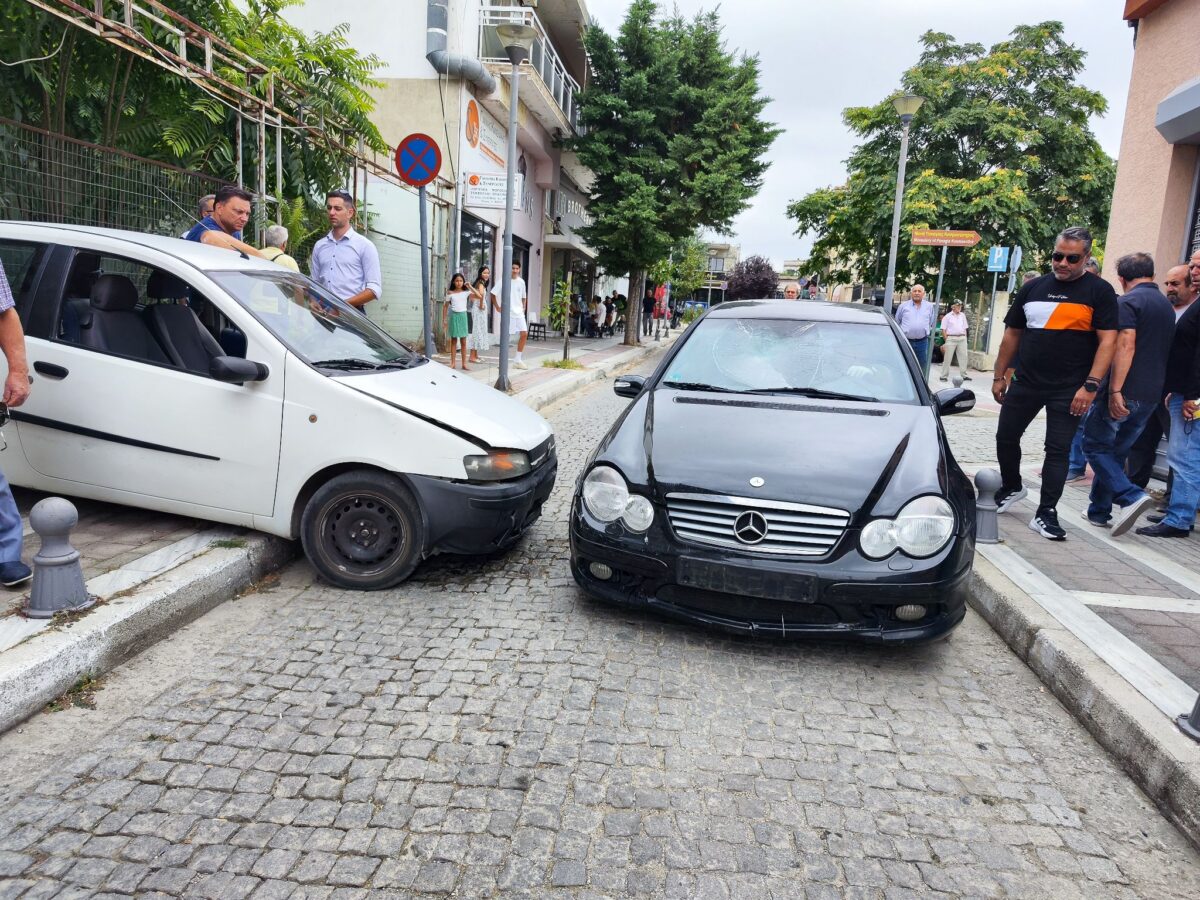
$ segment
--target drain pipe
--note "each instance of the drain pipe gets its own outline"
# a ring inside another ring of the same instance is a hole
[[[427,51],[426,58],[439,73],[451,77],[462,77],[474,85],[486,94],[493,94],[497,89],[498,85],[495,77],[488,71],[480,60],[462,55],[448,53],[448,0],[427,0]]]

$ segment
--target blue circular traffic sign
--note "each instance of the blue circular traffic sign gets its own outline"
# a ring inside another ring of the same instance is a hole
[[[396,169],[401,179],[412,186],[421,187],[431,183],[438,175],[442,161],[441,151],[435,141],[426,134],[414,133],[404,138],[397,147],[395,155]]]

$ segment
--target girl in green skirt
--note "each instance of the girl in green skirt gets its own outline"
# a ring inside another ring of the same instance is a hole
[[[454,273],[448,290],[444,316],[448,317],[448,331],[450,339],[450,368],[455,368],[456,348],[461,354],[461,369],[467,372],[467,338],[470,332],[468,312],[468,302],[470,295],[464,276],[460,273]],[[444,317],[444,327],[447,324]]]

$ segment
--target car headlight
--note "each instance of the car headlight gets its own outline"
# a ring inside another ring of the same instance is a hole
[[[484,455],[473,455],[464,457],[463,463],[468,481],[487,482],[507,480],[528,474],[531,470],[528,454],[524,451],[508,450],[496,450]]]
[[[653,522],[654,514],[654,507],[650,500],[640,495],[631,495],[622,514],[622,520],[630,531],[639,533],[647,530]]]
[[[583,500],[594,517],[603,522],[612,522],[623,516],[630,499],[627,484],[621,474],[609,466],[597,466],[591,470],[585,478],[582,490]]]
[[[909,556],[920,558],[930,556],[942,549],[954,534],[955,520],[953,510],[945,499],[935,496],[923,496],[908,503],[894,519],[877,519],[865,525],[860,536],[860,546],[865,556],[876,559],[882,559],[899,549]]]

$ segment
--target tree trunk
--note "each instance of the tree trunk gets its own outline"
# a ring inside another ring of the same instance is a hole
[[[645,292],[645,283],[646,273],[644,269],[630,271],[629,282],[629,290],[627,306],[624,345],[637,347],[640,343],[642,303],[641,299]]]

